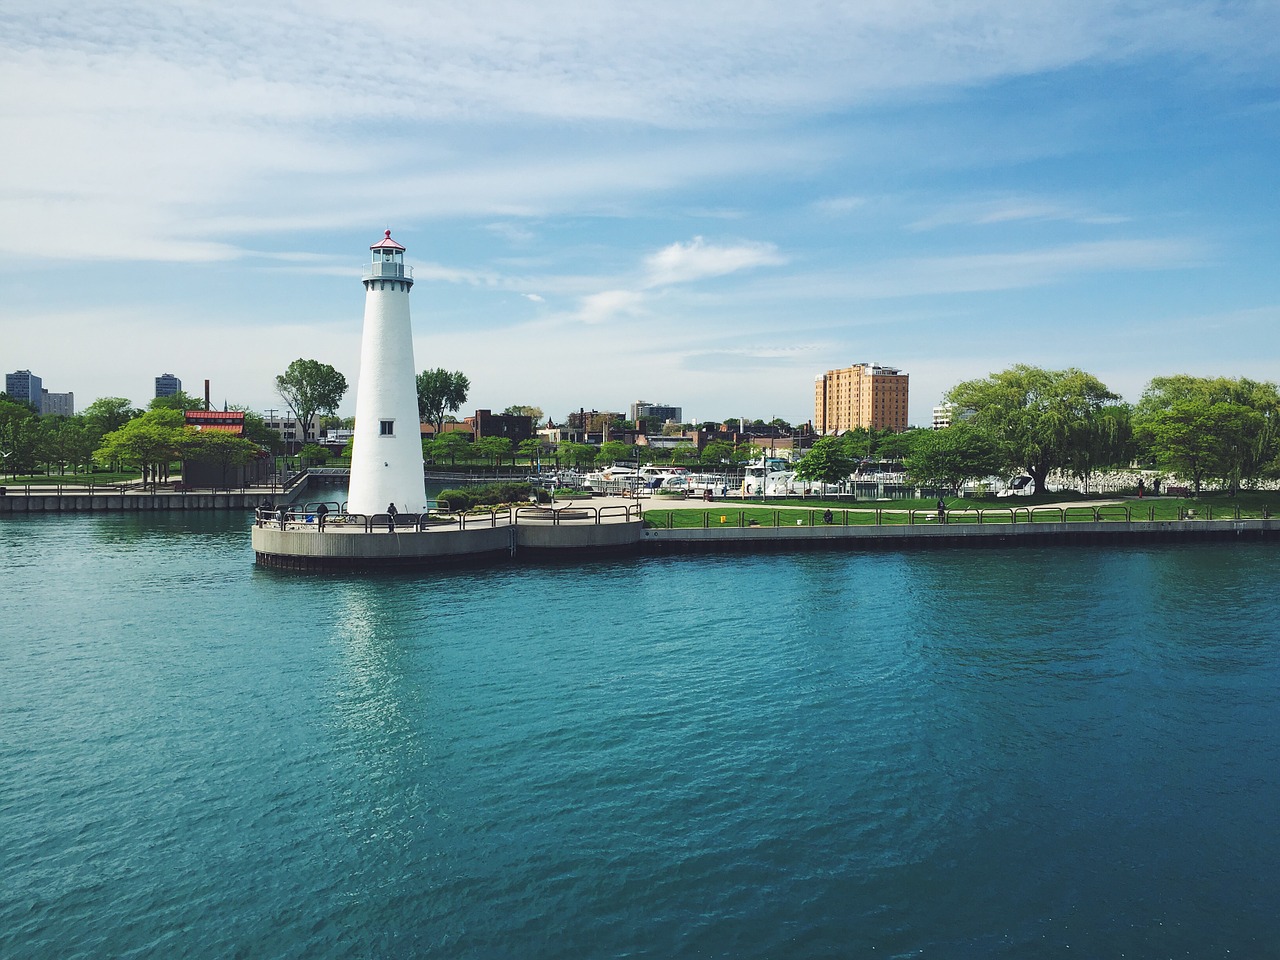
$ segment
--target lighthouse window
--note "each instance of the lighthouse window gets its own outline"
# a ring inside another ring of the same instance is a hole
[[[380,436],[394,436],[394,420],[380,420]]]

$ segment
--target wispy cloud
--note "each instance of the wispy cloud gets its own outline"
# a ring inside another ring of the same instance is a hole
[[[780,265],[787,261],[772,243],[742,243],[730,246],[720,246],[709,243],[699,236],[686,243],[676,242],[647,257],[645,263],[646,273],[645,286],[656,287],[722,276],[755,267]]]
[[[600,324],[618,317],[635,315],[640,312],[645,296],[637,291],[623,290],[610,290],[582,297],[575,319],[588,324]]]
[[[804,301],[877,300],[1026,289],[1062,282],[1075,277],[1130,271],[1186,270],[1204,266],[1212,261],[1212,249],[1201,241],[1178,238],[1159,238],[1087,242],[1009,251],[927,257],[909,257],[852,263],[830,272],[792,273],[780,278],[756,280],[736,293],[744,302],[765,300],[784,304]]]
[[[731,170],[767,170],[789,151],[762,124],[947,88],[959,89],[1084,63],[1122,61],[1168,51],[1227,62],[1233,71],[1267,68],[1280,47],[1278,13],[1255,9],[1247,16],[1212,4],[1118,6],[1099,0],[1051,0],[1020,9],[995,0],[956,4],[792,5],[747,18],[727,0],[699,4],[585,5],[558,19],[514,0],[398,9],[393,33],[365,8],[338,3],[275,2],[269,10],[243,2],[77,4],[66,0],[6,11],[0,39],[0,151],[6,158],[6,185],[0,191],[0,249],[18,253],[36,230],[57,229],[72,256],[199,261],[235,256],[237,240],[218,233],[239,218],[242,230],[346,227],[390,206],[413,215],[529,216],[615,201],[631,190],[671,190]],[[588,148],[594,123],[607,129],[668,130],[691,140],[638,150]],[[856,199],[838,196],[826,202],[832,214]],[[503,162],[475,162],[497,148]],[[418,182],[395,172],[420,169]]]
[[[866,197],[852,195],[826,198],[815,201],[812,205],[813,209],[826,216],[842,216],[866,205]]]
[[[510,222],[496,222],[485,225],[485,229],[494,235],[502,238],[513,244],[522,245],[532,242],[536,236],[535,232],[522,224]]]
[[[1109,225],[1129,222],[1129,217],[1092,211],[1050,201],[1031,198],[1003,198],[950,205],[911,223],[909,229],[923,231],[945,226],[962,225],[988,225],[1032,221],[1062,221],[1090,225]]]

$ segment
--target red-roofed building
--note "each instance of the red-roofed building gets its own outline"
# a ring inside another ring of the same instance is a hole
[[[208,430],[231,433],[240,436],[244,435],[244,413],[238,411],[189,410],[184,412],[186,424],[198,430]]]
[[[273,459],[267,451],[260,449],[258,455],[246,464],[240,465],[210,459],[184,458],[182,469],[183,483],[187,488],[240,488],[267,481],[272,471]],[[245,432],[244,413],[239,411],[217,411],[200,409],[184,411],[186,425],[194,430],[243,437]]]

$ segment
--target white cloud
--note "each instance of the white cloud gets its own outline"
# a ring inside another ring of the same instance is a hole
[[[7,159],[1,192],[0,249],[19,253],[35,232],[57,231],[69,256],[198,261],[236,255],[225,231],[333,228],[367,221],[370,211],[516,216],[626,200],[628,191],[670,189],[732,170],[774,168],[790,151],[759,124],[951,87],[961,88],[1091,62],[1123,61],[1167,51],[1229,64],[1234,71],[1269,70],[1280,36],[1275,9],[1054,0],[1023,7],[987,0],[958,5],[920,1],[839,5],[799,3],[742,16],[739,5],[721,2],[581,5],[559,18],[519,2],[429,3],[396,10],[394,32],[371,9],[340,2],[223,3],[64,2],[8,10],[0,47],[0,151]],[[602,149],[590,134],[597,124],[669,130],[698,142]],[[498,146],[502,162],[476,163]],[[832,198],[828,213],[855,198]],[[543,137],[548,120],[557,124],[550,142]]]
[[[610,290],[582,297],[578,311],[573,318],[588,324],[599,324],[621,316],[632,316],[640,312],[644,301],[644,294],[635,291],[623,290]]]
[[[531,301],[537,303],[543,303],[545,298],[535,293],[527,293],[522,296]]]
[[[760,266],[780,265],[787,261],[772,243],[745,243],[734,246],[718,246],[709,244],[700,236],[687,243],[676,242],[649,256],[644,263],[647,273],[646,286],[654,287],[728,275],[735,272]]]

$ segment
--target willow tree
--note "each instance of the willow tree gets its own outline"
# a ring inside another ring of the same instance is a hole
[[[1054,371],[1021,364],[983,379],[962,382],[954,387],[945,398],[955,406],[954,417],[979,429],[994,442],[1005,466],[1011,470],[1024,470],[1033,480],[1033,493],[1044,493],[1047,476],[1053,470],[1067,468],[1079,457],[1081,444],[1098,424],[1104,409],[1119,399],[1099,379],[1076,368]]]
[[[958,491],[966,480],[988,476],[999,471],[1002,465],[998,446],[981,430],[966,422],[962,421],[938,430],[926,429],[912,431],[913,437],[910,449],[903,458],[904,469],[913,482],[921,486],[942,488]]]
[[[1280,447],[1280,393],[1274,383],[1221,377],[1207,378],[1179,375],[1153,378],[1134,412],[1140,444],[1162,466],[1189,480],[1198,496],[1204,479],[1220,480],[1233,495],[1243,484],[1252,482],[1274,469]]]

